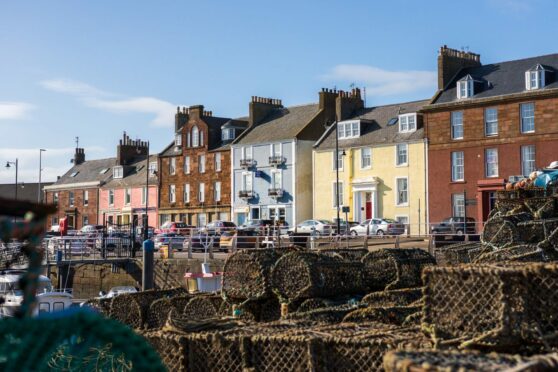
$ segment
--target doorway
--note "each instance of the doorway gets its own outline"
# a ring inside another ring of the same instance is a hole
[[[370,192],[366,192],[365,195],[365,218],[367,219],[371,219],[372,217],[372,193]]]

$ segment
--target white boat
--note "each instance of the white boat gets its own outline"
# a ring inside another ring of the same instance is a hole
[[[70,308],[73,302],[73,297],[71,293],[67,291],[59,291],[52,288],[52,283],[48,277],[40,275],[38,279],[38,286],[36,296],[36,305],[33,312],[36,315],[44,313],[50,313],[64,310]],[[13,317],[23,300],[23,291],[20,287],[19,280],[25,272],[24,270],[2,270],[0,273],[0,296],[5,300],[0,306],[0,317]]]

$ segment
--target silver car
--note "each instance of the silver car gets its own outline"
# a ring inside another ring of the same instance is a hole
[[[405,225],[394,220],[390,219],[369,219],[351,228],[351,235],[356,236],[365,236],[368,230],[368,235],[377,235],[381,236],[386,235],[402,235],[405,231]]]
[[[177,250],[182,251],[184,243],[187,237],[172,233],[166,233],[164,234],[159,234],[155,236],[154,241],[154,247],[157,251],[163,246],[170,246],[172,250]]]
[[[296,233],[311,233],[315,231],[315,235],[330,235],[333,230],[333,222],[326,220],[319,220],[307,220],[300,223],[293,227],[288,230],[289,235],[292,235]]]

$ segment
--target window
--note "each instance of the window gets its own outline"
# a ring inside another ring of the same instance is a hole
[[[190,184],[185,184],[184,187],[183,199],[184,203],[189,203],[190,201]]]
[[[84,190],[83,193],[83,204],[84,206],[88,206],[88,200],[89,202],[88,194],[88,190]]]
[[[282,189],[282,171],[280,170],[273,170],[271,173],[271,180],[272,188],[275,189]]]
[[[337,162],[335,158],[336,154],[336,150],[332,152],[332,156],[333,170],[337,170],[338,168],[341,172],[342,171],[344,167],[343,150],[341,150],[337,152],[338,157],[337,158]]]
[[[89,225],[89,221],[88,216],[83,216],[82,219],[82,226],[84,226]]]
[[[205,184],[203,183],[199,183],[198,196],[198,200],[201,204],[202,203],[205,201]]]
[[[204,133],[201,129],[199,133],[200,141],[200,146],[204,146]]]
[[[243,172],[242,177],[242,190],[245,191],[252,191],[252,172]]]
[[[104,168],[98,173],[100,174],[104,174],[110,169],[108,168]]]
[[[396,181],[397,195],[396,204],[399,206],[407,205],[408,203],[408,179],[406,178],[397,178]]]
[[[216,153],[214,159],[215,163],[214,165],[215,171],[221,171],[221,153]]]
[[[371,168],[371,163],[372,149],[370,148],[362,148],[361,151],[361,169],[364,169]]]
[[[187,132],[186,137],[186,147],[191,147],[191,136],[190,132]]]
[[[205,154],[202,154],[198,156],[198,169],[199,173],[205,173]]]
[[[336,208],[338,207],[337,200],[337,192],[339,196],[338,198],[339,202],[339,206],[343,205],[343,182],[339,182],[339,183],[334,182],[333,185],[332,191],[333,201],[333,207]]]
[[[175,203],[176,201],[176,190],[175,185],[169,185],[169,202],[171,203]]]
[[[452,208],[453,216],[456,217],[464,217],[465,215],[465,203],[464,194],[460,193],[461,194],[453,194],[452,197]]]
[[[57,225],[58,223],[58,217],[52,217],[51,220],[51,225]]]
[[[398,166],[402,166],[407,165],[408,161],[408,145],[406,144],[397,144],[396,147],[396,165]]]
[[[454,139],[463,139],[463,112],[459,111],[455,111],[451,113],[451,138]]]
[[[123,167],[121,166],[115,166],[113,169],[113,178],[115,179],[119,179],[123,178]]]
[[[175,146],[182,146],[182,135],[180,134],[176,134],[175,137]]]
[[[197,217],[197,222],[198,226],[205,226],[207,222],[207,218],[205,213],[199,213]]]
[[[69,193],[69,206],[72,207],[74,206],[74,193],[75,192],[71,191]]]
[[[474,81],[470,75],[468,75],[462,80],[458,81],[457,86],[457,98],[459,99],[472,97],[474,94]]]
[[[464,153],[462,152],[452,152],[451,155],[451,169],[452,171],[451,178],[453,182],[459,181],[463,181],[464,179]]]
[[[54,192],[56,193],[53,193],[53,202],[54,204],[58,204],[59,199],[59,195],[58,192]]]
[[[214,181],[214,199],[216,202],[221,200],[221,183],[220,181],[216,181],[215,183]]]
[[[271,144],[271,156],[281,156],[282,152],[281,148],[281,144],[279,143],[274,143],[276,144]]]
[[[235,137],[235,129],[233,128],[222,129],[222,140],[224,141],[229,140],[233,140]]]
[[[241,152],[241,159],[252,159],[252,148],[250,147],[242,147]]]
[[[150,162],[149,165],[149,175],[151,176],[155,176],[157,171],[157,162]]]
[[[531,133],[535,132],[535,122],[534,103],[525,103],[520,105],[521,119],[521,133]]]
[[[169,161],[169,174],[171,175],[175,175],[176,171],[176,159],[175,157],[171,157]]]
[[[337,131],[338,129],[338,137],[339,139],[343,139],[354,138],[359,137],[360,133],[360,121],[349,121],[347,122],[340,122],[339,121]]]
[[[126,188],[125,191],[125,204],[128,205],[131,203],[131,190],[130,188]]]
[[[498,112],[496,108],[486,108],[485,111],[485,135],[488,136],[494,136],[498,134]]]
[[[146,187],[142,187],[141,201],[142,205],[145,205],[147,201],[147,189]]]
[[[114,205],[114,190],[112,189],[110,190],[109,191],[109,205],[112,206]]]
[[[545,71],[541,64],[537,64],[535,67],[525,72],[525,84],[527,90],[531,90],[543,88],[545,85]]]
[[[411,114],[399,115],[399,132],[412,132],[416,131],[417,127],[417,116],[415,112]]]
[[[536,154],[535,145],[527,145],[525,146],[521,146],[521,159],[522,175],[527,176],[531,173],[536,170],[536,160],[535,156]]]
[[[184,157],[184,164],[183,166],[185,175],[186,174],[190,174],[190,157],[191,156],[187,155],[185,156]]]
[[[485,152],[485,161],[486,177],[497,177],[498,175],[498,154],[497,149],[486,149]]]
[[[192,147],[197,147],[200,145],[199,130],[197,126],[194,126],[192,129],[192,135],[191,133],[192,139]]]

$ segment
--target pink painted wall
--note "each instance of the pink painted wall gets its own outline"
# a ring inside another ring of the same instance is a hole
[[[141,203],[142,187],[131,188],[131,200],[129,205],[125,205],[125,189],[114,189],[114,204],[109,206],[109,189],[100,189],[99,206],[99,224],[103,224],[103,213],[108,219],[108,216],[113,215],[115,221],[117,215],[121,214],[122,208],[141,209],[145,208],[145,205]],[[149,226],[158,227],[158,212],[157,208],[158,204],[158,189],[155,185],[148,188],[148,206],[150,209],[148,212],[148,218]],[[144,211],[138,211],[134,214],[142,214]]]

